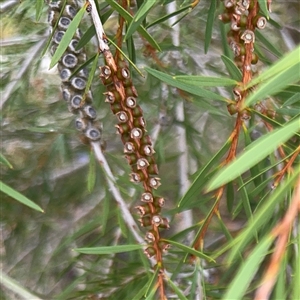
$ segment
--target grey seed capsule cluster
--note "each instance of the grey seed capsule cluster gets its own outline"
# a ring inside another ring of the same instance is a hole
[[[97,113],[91,104],[93,100],[91,91],[85,92],[86,86],[87,84],[88,72],[86,68],[82,69],[73,76],[74,71],[81,65],[86,62],[86,55],[83,49],[78,49],[76,48],[81,37],[81,32],[77,29],[67,49],[58,63],[58,71],[62,82],[61,86],[62,94],[62,99],[67,102],[69,111],[79,116],[75,121],[75,128],[81,132],[89,141],[98,141],[101,137],[101,125],[96,121]],[[54,54],[65,33],[73,19],[76,15],[78,10],[78,4],[77,0],[68,0],[60,18],[59,17],[65,1],[50,1],[49,4],[48,22],[53,29],[56,25],[55,33],[53,34],[52,43],[50,47],[50,52],[52,56]]]

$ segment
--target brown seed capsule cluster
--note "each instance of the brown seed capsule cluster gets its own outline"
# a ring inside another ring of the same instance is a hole
[[[230,23],[230,29],[227,36],[229,45],[233,52],[235,56],[235,61],[238,67],[242,68],[244,64],[245,54],[245,44],[255,43],[255,38],[254,29],[261,29],[265,28],[267,22],[265,17],[259,14],[250,19],[251,23],[249,23],[249,13],[253,6],[255,1],[249,0],[223,0],[224,5],[225,9],[223,14],[219,15],[220,20],[225,23]],[[258,60],[257,54],[253,53],[254,49],[252,47],[252,55],[251,64],[256,64]],[[245,67],[251,68],[250,65]]]
[[[69,111],[79,116],[78,117],[75,122],[75,127],[90,141],[98,141],[101,137],[101,128],[96,120],[97,114],[95,109],[91,104],[93,99],[92,96],[91,91],[85,92],[88,76],[88,72],[86,68],[84,68],[79,71],[73,76],[74,71],[81,65],[86,62],[86,55],[82,49],[78,50],[76,48],[81,37],[81,31],[77,30],[67,49],[58,63],[58,70],[62,83],[61,87],[62,91],[62,98],[67,102]],[[65,1],[50,1],[49,6],[48,21],[53,29],[57,25],[54,33],[50,50],[51,55],[54,54],[68,27],[78,10],[78,5],[77,0],[67,0],[65,7],[64,5]],[[59,19],[60,13],[64,6],[64,10],[60,18]]]
[[[108,49],[103,52],[106,65],[100,67],[100,77],[107,90],[104,94],[106,102],[110,104],[111,110],[119,122],[116,126],[118,135],[119,133],[124,146],[124,151],[125,157],[131,167],[132,172],[130,175],[132,181],[136,183],[142,183],[144,188],[144,192],[141,197],[143,204],[135,207],[140,215],[141,226],[146,227],[152,227],[152,231],[147,232],[145,239],[151,243],[155,243],[157,247],[159,238],[158,231],[159,228],[169,228],[169,223],[167,219],[160,216],[160,212],[161,208],[164,204],[164,198],[154,196],[154,191],[161,185],[158,175],[158,169],[154,157],[154,152],[151,140],[145,129],[146,126],[141,107],[137,103],[137,91],[133,85],[130,72],[126,62],[120,58],[116,63]],[[155,254],[156,250],[150,246],[147,251],[147,255],[151,256]]]

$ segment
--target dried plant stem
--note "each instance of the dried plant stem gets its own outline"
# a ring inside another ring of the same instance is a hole
[[[280,269],[280,266],[286,249],[293,224],[297,217],[300,212],[300,178],[296,184],[296,186],[292,200],[290,206],[281,222],[274,228],[271,234],[274,238],[278,237],[275,245],[275,249],[273,253],[268,267],[264,275],[262,280],[262,284],[256,292],[255,296],[255,300],[265,300],[269,299],[271,293]]]
[[[91,144],[96,157],[98,161],[103,168],[105,172],[107,178],[107,182],[109,186],[111,192],[119,206],[122,213],[123,219],[126,224],[137,242],[140,243],[144,243],[144,241],[140,234],[139,229],[139,228],[133,218],[127,206],[127,205],[122,197],[118,188],[117,187],[116,182],[108,163],[103,153],[99,144],[99,143],[92,142]]]

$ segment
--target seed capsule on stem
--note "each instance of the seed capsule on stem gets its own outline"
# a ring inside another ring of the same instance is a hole
[[[131,133],[131,138],[136,139],[141,139],[143,135],[143,131],[139,128],[136,128],[136,127],[132,129],[130,135]]]
[[[147,168],[149,165],[149,161],[148,163],[147,159],[143,158],[139,158],[137,161],[137,166],[138,170],[142,170]]]
[[[161,185],[160,180],[160,178],[156,177],[152,177],[151,179],[150,177],[148,182],[151,188],[152,187],[154,189],[156,189]]]
[[[88,128],[85,134],[86,134],[86,135],[90,140],[95,141],[99,140],[101,138],[101,134],[99,130],[97,128],[91,127],[92,128]]]
[[[150,192],[146,192],[144,193],[143,193],[141,197],[141,201],[144,202],[148,203],[153,202],[153,196]]]

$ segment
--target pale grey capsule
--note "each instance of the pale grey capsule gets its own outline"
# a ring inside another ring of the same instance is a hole
[[[76,16],[77,11],[75,7],[74,9],[74,7],[70,5],[66,5],[63,15],[68,17],[72,19]]]
[[[59,31],[55,32],[55,33],[53,37],[53,42],[56,42],[54,43],[59,44],[61,41],[63,37],[65,32],[63,31]]]
[[[96,118],[97,116],[96,110],[95,110],[92,106],[88,105],[84,107],[84,112],[86,116],[90,119],[92,119],[92,120]]]
[[[87,120],[81,118],[77,118],[75,121],[75,128],[80,131],[83,131],[88,127],[89,123]]]
[[[75,53],[76,54],[77,54],[81,53],[82,49],[78,50],[76,50],[76,48],[78,44],[79,41],[76,39],[72,39],[68,47],[68,50]]]
[[[71,22],[71,19],[67,17],[61,17],[58,23],[58,28],[61,30],[66,31],[68,27]]]
[[[72,98],[70,102],[72,108],[76,110],[77,109],[79,109],[82,105],[82,96],[80,95],[76,95],[73,97]]]
[[[86,81],[80,77],[75,77],[71,80],[71,84],[75,89],[80,90],[84,90],[86,86]]]
[[[71,100],[72,96],[70,90],[66,87],[62,87],[62,94],[63,100],[66,100],[64,101],[69,102]]]
[[[77,65],[78,61],[77,57],[73,54],[69,53],[70,54],[67,54],[63,56],[62,61],[63,65],[67,68],[75,68]]]
[[[90,140],[95,141],[100,139],[101,138],[101,134],[99,130],[97,128],[91,127],[87,129],[85,135],[86,133],[86,135]]]
[[[57,49],[57,45],[55,44],[53,44],[50,49],[50,53],[52,57],[53,56]]]
[[[62,82],[67,82],[69,79],[71,75],[72,74],[70,70],[65,68],[66,69],[62,69],[60,72],[60,75]]]

